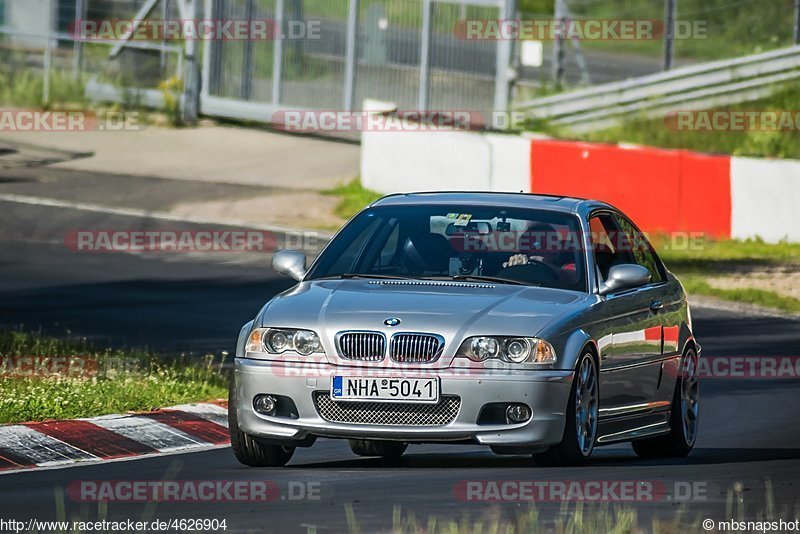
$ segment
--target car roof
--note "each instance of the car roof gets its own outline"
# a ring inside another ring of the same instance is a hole
[[[596,208],[603,208],[616,209],[612,206],[600,201],[568,196],[524,193],[496,192],[415,192],[413,193],[399,193],[386,196],[374,202],[371,206],[384,206],[450,204],[466,204],[478,206],[492,206],[514,208],[543,209],[573,213],[585,215],[590,211]]]

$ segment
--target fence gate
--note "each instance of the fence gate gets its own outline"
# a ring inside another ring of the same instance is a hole
[[[205,0],[205,18],[216,20],[271,20],[276,28],[282,28],[284,38],[240,41],[208,40],[204,56],[201,110],[205,115],[267,121],[279,110],[361,110],[365,98],[395,103],[400,110],[464,110],[489,114],[492,110],[507,111],[512,42],[491,40],[467,40],[459,30],[466,20],[495,21],[513,16],[515,0]]]

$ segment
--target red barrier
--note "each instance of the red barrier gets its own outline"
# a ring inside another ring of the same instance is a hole
[[[715,156],[687,151],[681,151],[681,183],[677,231],[702,232],[717,238],[731,238],[732,209],[730,168],[732,159],[728,156]]]
[[[712,156],[677,150],[666,150],[642,147],[624,148],[614,145],[548,140],[534,140],[531,147],[531,192],[583,197],[605,201],[621,209],[645,232],[658,233],[681,231],[705,232],[716,237],[729,237],[731,213],[730,184],[730,158],[726,156]]]

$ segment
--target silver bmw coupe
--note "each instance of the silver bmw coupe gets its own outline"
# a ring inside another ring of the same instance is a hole
[[[531,454],[539,465],[583,465],[597,446],[629,440],[639,457],[687,456],[698,435],[699,386],[696,366],[701,349],[694,336],[686,295],[679,281],[667,270],[644,235],[620,210],[599,201],[540,195],[497,193],[418,193],[386,196],[359,213],[336,235],[309,268],[302,252],[285,250],[274,255],[273,268],[299,282],[293,288],[273,298],[239,334],[229,405],[229,423],[233,452],[247,466],[284,466],[298,447],[310,447],[318,437],[347,439],[356,455],[397,457],[412,443],[461,443],[487,445],[497,454]]]

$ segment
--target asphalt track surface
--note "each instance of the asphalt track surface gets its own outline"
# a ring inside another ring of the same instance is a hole
[[[500,457],[481,447],[460,445],[412,446],[400,461],[356,458],[342,440],[320,440],[310,449],[299,449],[288,466],[282,469],[249,469],[239,465],[228,448],[171,456],[0,476],[0,519],[108,518],[121,520],[199,518],[227,519],[228,532],[295,532],[314,527],[320,532],[347,531],[345,507],[350,502],[363,532],[391,529],[394,506],[398,505],[424,522],[428,516],[460,519],[465,513],[474,519],[498,513],[512,517],[529,505],[516,503],[464,502],[454,496],[453,487],[464,480],[613,481],[656,481],[670,492],[695,482],[702,492],[685,504],[666,499],[629,503],[646,529],[653,517],[669,520],[681,509],[698,532],[702,518],[726,519],[726,500],[729,490],[739,482],[746,505],[746,517],[753,518],[766,507],[766,485],[771,485],[778,517],[791,519],[800,497],[800,422],[797,380],[709,379],[702,384],[701,427],[698,443],[688,460],[637,460],[628,444],[599,448],[586,468],[539,468],[527,457]],[[74,229],[196,229],[200,227],[112,215],[0,202],[0,327],[21,326],[58,335],[84,336],[102,345],[141,346],[172,352],[212,353],[231,352],[240,326],[252,317],[270,296],[292,284],[270,272],[268,253],[193,255],[179,254],[74,253],[62,244],[65,232]],[[106,510],[63,497],[63,489],[76,480],[164,480],[271,481],[277,484],[284,498],[268,503],[227,502],[205,503],[111,503]],[[695,329],[707,356],[792,356],[800,354],[800,321],[703,309],[694,309]],[[319,499],[289,499],[289,485],[310,483]],[[537,504],[544,525],[561,516],[562,502]]]

